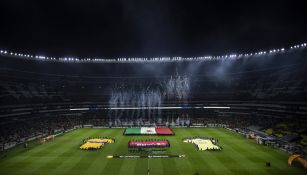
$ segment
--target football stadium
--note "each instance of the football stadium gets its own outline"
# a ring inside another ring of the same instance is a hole
[[[99,1],[91,3],[82,3],[70,1],[58,3],[52,2],[28,2],[2,1],[0,9],[0,14],[6,14],[11,17],[4,20],[5,25],[0,29],[0,142],[0,175],[53,175],[57,174],[78,175],[234,175],[305,175],[307,171],[307,41],[305,17],[298,12],[301,5],[291,2],[277,4],[269,4],[249,9],[253,4],[240,2],[226,3],[222,17],[214,13],[223,6],[216,4],[159,2],[135,3]],[[235,10],[230,7],[241,5],[249,10]],[[287,6],[289,17],[281,16]],[[260,37],[260,33],[267,37],[266,41]],[[255,8],[263,13],[259,14],[255,12]],[[214,24],[207,26],[208,21]]]

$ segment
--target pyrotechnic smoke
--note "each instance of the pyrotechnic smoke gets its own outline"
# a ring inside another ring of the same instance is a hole
[[[129,86],[124,83],[120,85],[115,85],[112,90],[111,95],[109,101],[109,107],[112,108],[135,107],[139,107],[143,109],[137,109],[127,110],[123,109],[109,110],[109,121],[111,126],[113,120],[115,125],[117,125],[120,123],[120,119],[131,119],[138,125],[142,125],[144,120],[156,122],[162,118],[160,108],[163,101],[168,100],[176,100],[185,103],[187,102],[190,94],[190,81],[189,77],[185,76],[177,76],[171,77],[166,81],[159,82],[156,86],[150,85],[135,85]],[[154,109],[147,109],[141,107],[159,107]]]

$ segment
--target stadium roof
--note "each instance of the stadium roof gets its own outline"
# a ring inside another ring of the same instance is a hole
[[[304,43],[307,39],[307,32],[305,6],[304,1],[223,1],[172,1],[159,0],[125,1],[117,0],[107,1],[99,0],[85,1],[63,0],[59,1],[49,0],[40,1],[32,0],[23,1],[1,0],[0,5],[1,24],[0,33],[0,48],[18,53],[34,53],[38,55],[49,55],[54,57],[81,58],[142,58],[147,57],[154,58],[164,56],[177,56],[184,57],[208,55],[225,55],[231,53],[254,53],[267,48],[285,48],[294,43]]]

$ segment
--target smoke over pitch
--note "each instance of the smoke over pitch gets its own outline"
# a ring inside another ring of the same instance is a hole
[[[112,91],[111,96],[109,100],[109,108],[135,107],[158,107],[153,109],[145,109],[147,108],[128,110],[123,109],[109,110],[109,125],[118,125],[121,123],[122,119],[134,121],[136,125],[142,125],[146,121],[159,123],[162,117],[161,114],[162,112],[160,108],[163,103],[169,100],[175,100],[180,101],[187,104],[189,96],[191,87],[190,82],[190,78],[186,76],[177,76],[173,77],[171,76],[168,80],[164,81],[159,80],[155,85],[151,84],[140,84],[126,85],[128,84],[115,85],[115,87]]]

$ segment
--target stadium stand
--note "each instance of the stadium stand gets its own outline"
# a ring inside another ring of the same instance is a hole
[[[230,128],[246,129],[250,126],[259,126],[258,130],[262,132],[267,131],[270,136],[280,138],[287,135],[299,135],[301,139],[284,141],[302,145],[306,131],[297,130],[306,126],[307,103],[306,68],[306,50],[291,52],[269,57],[263,56],[244,59],[220,61],[216,60],[199,62],[177,63],[152,63],[154,67],[164,70],[160,73],[151,72],[135,63],[131,64],[114,64],[112,70],[123,70],[121,71],[111,71],[109,64],[90,63],[82,64],[75,63],[71,64],[58,62],[43,62],[32,60],[28,61],[1,56],[0,80],[1,100],[0,110],[1,126],[1,147],[6,148],[15,143],[20,143],[27,139],[35,136],[52,134],[59,130],[66,130],[78,126],[98,126],[109,127],[108,111],[102,109],[107,106],[110,95],[110,88],[115,84],[122,82],[126,84],[158,84],[174,72],[186,72],[191,74],[192,89],[187,105],[196,106],[200,104],[207,106],[229,106],[230,110],[201,110],[187,109],[175,111],[171,110],[163,110],[163,118],[159,121],[147,121],[162,126],[176,125],[181,126],[226,126]],[[125,113],[123,117],[116,125],[123,127],[137,126],[136,122],[130,118],[129,113]],[[180,105],[185,102],[170,99],[161,104],[173,106]],[[287,123],[287,133],[278,127],[279,123]],[[83,111],[70,109],[88,109]]]

